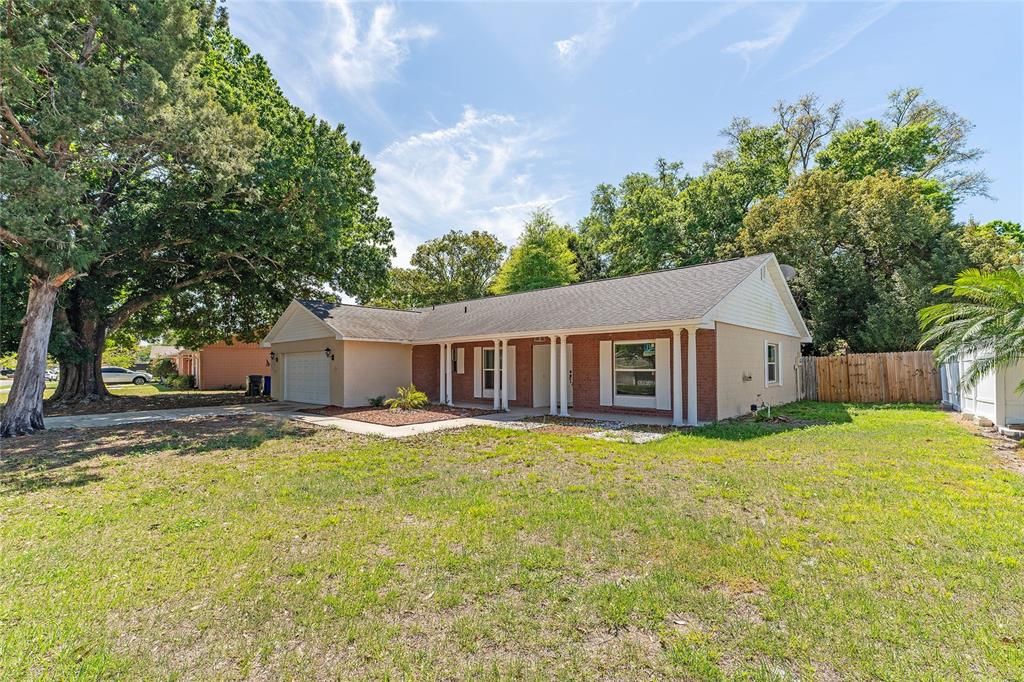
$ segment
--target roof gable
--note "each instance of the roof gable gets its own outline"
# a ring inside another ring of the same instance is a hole
[[[465,301],[411,310],[399,310],[310,301],[293,301],[264,342],[284,340],[279,328],[301,312],[321,325],[307,332],[319,335],[323,330],[340,339],[415,343],[457,338],[485,339],[508,335],[541,335],[577,330],[599,331],[625,327],[664,326],[713,322],[719,312],[732,319],[745,319],[744,324],[809,338],[774,256],[767,254],[725,261]],[[741,315],[743,297],[759,300],[771,309],[767,322]],[[750,283],[764,265],[771,274],[769,283]]]
[[[770,256],[764,263],[741,282],[708,312],[707,317],[713,320],[799,337],[806,342],[812,340],[775,256]]]
[[[336,337],[335,331],[325,324],[322,319],[297,300],[293,300],[262,341],[261,345],[266,347],[272,343],[317,338]]]

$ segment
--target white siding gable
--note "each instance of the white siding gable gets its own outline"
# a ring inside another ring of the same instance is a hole
[[[753,328],[790,336],[801,336],[790,312],[782,298],[776,279],[782,277],[770,263],[762,266],[743,281],[718,304],[710,312],[707,317],[713,320],[745,327]]]
[[[322,321],[302,306],[296,306],[282,326],[273,335],[273,342],[280,342],[295,341],[319,338],[333,338],[334,334]]]

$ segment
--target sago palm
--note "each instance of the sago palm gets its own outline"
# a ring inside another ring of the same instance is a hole
[[[969,387],[976,385],[980,378],[992,370],[1008,367],[1024,359],[1024,266],[1018,265],[992,272],[983,272],[977,269],[970,269],[961,273],[953,284],[937,286],[933,291],[950,293],[954,300],[927,307],[918,313],[923,334],[920,346],[934,345],[936,362],[943,363],[965,356],[976,358],[962,378],[962,385]],[[1016,389],[1024,393],[1024,380]]]

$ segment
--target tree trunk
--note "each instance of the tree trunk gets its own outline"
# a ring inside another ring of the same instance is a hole
[[[106,320],[99,317],[92,304],[83,297],[81,287],[74,287],[69,294],[67,308],[65,312],[71,335],[69,342],[71,347],[60,359],[60,375],[57,388],[48,402],[52,404],[68,404],[108,400],[114,397],[105,386],[101,375],[102,356],[106,341],[107,331]]]
[[[44,428],[42,395],[44,390],[47,353],[57,293],[61,283],[34,277],[30,281],[28,300],[18,352],[18,360],[15,378],[0,420],[0,438],[28,434]]]

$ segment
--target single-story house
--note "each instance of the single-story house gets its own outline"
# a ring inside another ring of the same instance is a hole
[[[1014,426],[1018,431],[1024,423],[1024,395],[1015,391],[1024,378],[1024,360],[1012,366],[988,372],[974,386],[969,388],[961,385],[961,377],[965,376],[975,359],[974,355],[967,355],[954,362],[943,364],[940,368],[942,402],[955,410],[981,418],[990,420],[995,426],[1002,427]]]
[[[202,390],[230,389],[245,388],[248,375],[268,375],[271,366],[270,351],[259,343],[247,343],[236,341],[229,343],[223,341],[208,345],[197,350],[181,349],[171,357],[179,374],[195,376],[195,387]]]
[[[262,343],[271,350],[272,396],[276,399],[347,407],[366,405],[371,397],[394,394],[396,387],[412,383],[441,403],[544,408],[552,414],[570,415],[570,409],[591,412],[634,412],[671,417],[676,424],[707,422],[748,413],[753,405],[786,403],[798,399],[798,359],[809,334],[774,254],[763,255],[408,310],[397,310],[293,300]]]

